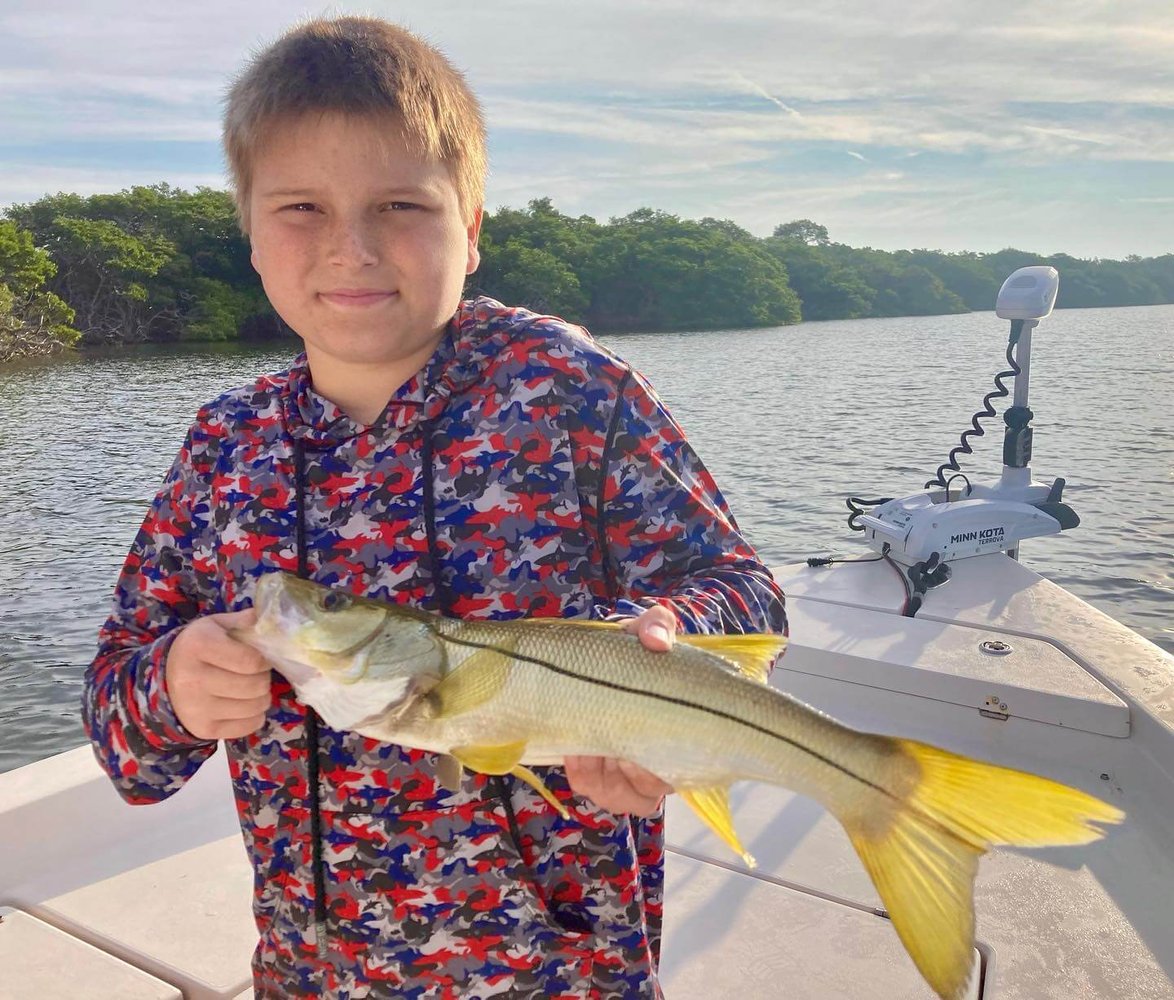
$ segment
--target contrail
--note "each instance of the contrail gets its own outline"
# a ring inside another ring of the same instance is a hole
[[[803,115],[795,109],[786,104],[772,95],[760,85],[739,73],[735,73],[734,76],[751,90],[772,103],[789,115],[802,121]]]

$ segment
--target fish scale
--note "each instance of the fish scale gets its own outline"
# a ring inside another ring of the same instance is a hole
[[[846,730],[828,717],[736,672],[728,660],[682,643],[670,657],[646,649],[636,637],[616,629],[584,628],[581,624],[473,623],[446,622],[441,630],[455,670],[481,647],[495,647],[511,650],[506,686],[492,702],[452,719],[405,717],[394,735],[403,740],[439,738],[437,751],[492,739],[504,743],[525,737],[527,747],[522,762],[534,765],[560,764],[566,755],[593,754],[628,759],[656,773],[674,787],[709,787],[741,779],[774,781],[782,768],[790,775],[789,787],[808,795],[823,787],[816,776],[831,765],[809,748],[825,745],[830,749]]]

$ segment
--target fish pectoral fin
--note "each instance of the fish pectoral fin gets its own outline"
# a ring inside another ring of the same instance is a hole
[[[701,789],[679,789],[678,793],[703,822],[708,826],[743,859],[747,866],[752,868],[756,866],[756,861],[741,844],[735,831],[729,805],[728,787],[713,787]]]
[[[440,754],[437,760],[437,777],[441,785],[449,792],[455,792],[460,788],[463,771],[461,761],[451,754]]]
[[[432,718],[443,719],[461,715],[480,707],[501,693],[509,677],[515,642],[507,640],[498,645],[482,647],[463,661],[425,695],[432,708]]]
[[[706,635],[678,634],[675,640],[718,656],[728,661],[744,676],[762,683],[766,683],[772,665],[786,647],[787,636],[776,633],[750,633],[752,634]]]

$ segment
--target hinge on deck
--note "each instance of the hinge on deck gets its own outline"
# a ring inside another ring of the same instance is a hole
[[[984,717],[994,719],[1000,721],[1006,721],[1009,716],[1008,707],[1007,703],[1002,701],[998,695],[991,695],[986,700],[983,707],[979,707],[979,713]]]

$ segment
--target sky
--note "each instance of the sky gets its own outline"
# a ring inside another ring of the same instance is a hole
[[[723,217],[762,237],[784,222],[806,217],[827,227],[833,240],[861,247],[989,251],[1009,247],[1106,259],[1174,253],[1174,4],[1169,0],[831,0],[801,4],[777,0],[452,0],[315,5],[265,0],[146,4],[138,0],[5,0],[0,10],[0,207],[59,191],[91,194],[164,181],[183,188],[227,186],[219,143],[221,102],[227,84],[246,59],[303,17],[372,13],[401,23],[440,48],[465,75],[482,102],[490,128],[489,210],[548,196],[561,212],[604,220],[647,206],[688,218]]]

